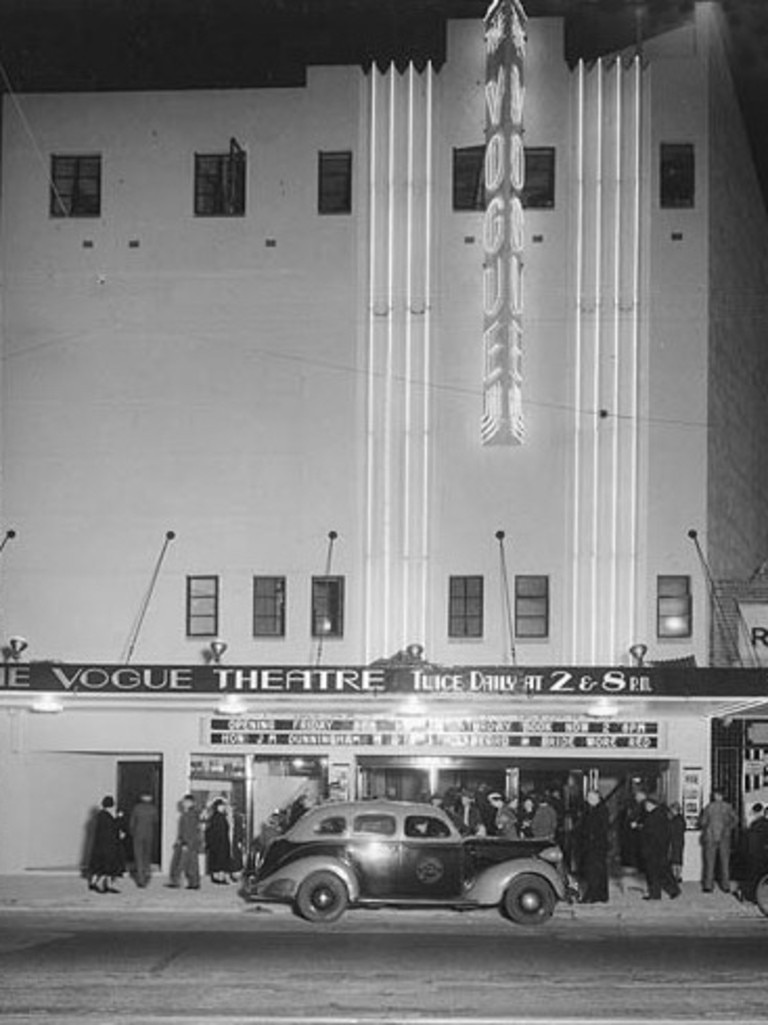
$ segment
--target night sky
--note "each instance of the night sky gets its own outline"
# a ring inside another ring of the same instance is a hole
[[[301,85],[308,64],[391,62],[424,64],[428,59],[439,65],[444,55],[446,17],[482,17],[489,0],[0,0],[0,88],[19,92],[114,89],[145,89]],[[696,0],[522,0],[529,15],[563,15],[566,19],[566,59],[595,56],[632,44],[639,33],[648,38],[691,17]],[[720,0],[731,34],[732,66],[764,193],[768,197],[768,0]]]

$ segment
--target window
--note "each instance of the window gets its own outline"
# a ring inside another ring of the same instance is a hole
[[[485,207],[484,172],[484,146],[474,146],[453,149],[453,211],[482,211]]]
[[[657,638],[692,637],[692,600],[689,576],[657,576]]]
[[[214,637],[218,634],[219,602],[219,576],[187,576],[187,611],[186,615],[187,625],[186,633],[188,637]]]
[[[327,835],[334,836],[343,835],[346,831],[347,825],[345,817],[337,815],[323,818],[314,826],[313,832],[317,835],[325,836]]]
[[[484,170],[485,150],[484,145],[453,149],[453,210],[458,211],[483,211],[485,206]],[[555,149],[551,147],[525,147],[525,182],[522,194],[522,203],[525,209],[552,209],[555,205]]]
[[[405,820],[404,833],[406,837],[419,839],[428,838],[450,838],[452,834],[450,829],[444,821],[435,817],[426,815],[407,816]]]
[[[660,150],[660,204],[662,208],[678,209],[694,207],[695,173],[694,148],[692,144],[674,143],[662,143]]]
[[[99,217],[101,212],[101,155],[53,155],[51,159],[50,203],[50,216],[55,217]]]
[[[451,576],[449,583],[449,619],[448,633],[451,638],[483,637],[483,576]]]
[[[337,152],[320,152],[318,156],[318,213],[323,214],[351,213],[352,207],[352,153],[347,150]]]
[[[353,831],[359,834],[381,836],[393,836],[396,831],[396,822],[395,818],[389,815],[377,813],[379,814],[362,814],[357,816],[354,820],[353,827]]]
[[[219,154],[195,154],[195,186],[194,207],[196,216],[244,216],[245,210],[246,153],[233,138],[229,153]]]
[[[549,578],[545,576],[524,575],[515,577],[515,635],[521,638],[546,638],[549,634]]]
[[[259,576],[253,578],[253,637],[285,637],[285,617],[286,583],[285,577],[273,576]]]
[[[555,149],[551,147],[541,147],[531,148],[525,147],[525,180],[522,196],[522,202],[525,209],[552,209],[555,205]]]
[[[312,577],[312,637],[343,637],[344,591],[344,577]]]

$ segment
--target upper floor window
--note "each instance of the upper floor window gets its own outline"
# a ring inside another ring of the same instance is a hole
[[[657,576],[657,637],[663,638],[692,637],[692,606],[691,581],[689,576],[665,576]]]
[[[662,143],[660,149],[660,204],[662,208],[678,209],[694,207],[695,195],[695,168],[694,145],[686,143]]]
[[[352,153],[348,151],[325,152],[318,153],[318,213],[323,214],[351,213],[352,207]]]
[[[452,638],[478,638],[483,636],[483,576],[451,576],[449,582],[449,609],[448,636]]]
[[[214,154],[195,154],[194,210],[196,216],[244,216],[245,209],[246,154],[236,141],[232,138],[229,152]]]
[[[483,211],[485,206],[484,170],[485,146],[473,146],[453,149],[453,211]],[[525,209],[552,209],[555,205],[555,147],[526,147],[524,152],[525,158],[525,182],[522,193],[522,202]]]
[[[285,577],[277,576],[259,576],[253,578],[253,637],[285,637],[285,616],[286,582]]]
[[[545,576],[522,575],[515,577],[515,635],[521,638],[545,638],[549,636],[549,578]]]
[[[344,626],[344,578],[340,576],[329,576],[327,577],[313,577],[312,582],[311,628],[313,637],[342,637]]]
[[[51,160],[50,193],[50,216],[55,217],[99,217],[101,212],[101,155],[52,155]]]
[[[219,576],[187,576],[186,618],[186,633],[188,637],[214,637],[218,635],[219,613]]]

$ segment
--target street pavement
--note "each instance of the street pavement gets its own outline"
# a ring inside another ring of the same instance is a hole
[[[155,875],[147,888],[138,888],[129,876],[117,881],[119,894],[101,894],[89,890],[86,881],[75,872],[26,872],[21,874],[0,876],[0,911],[77,912],[111,915],[132,912],[160,914],[237,915],[254,911],[257,906],[244,900],[237,884],[217,885],[204,878],[199,890],[167,888],[165,876]],[[763,917],[753,904],[740,902],[732,895],[721,892],[703,893],[698,883],[684,882],[680,897],[673,901],[665,895],[661,901],[645,901],[642,879],[631,877],[620,882],[612,882],[609,903],[586,905],[560,903],[556,909],[555,919],[573,919],[583,921],[669,922],[678,924]],[[259,905],[265,912],[286,910],[272,905]]]

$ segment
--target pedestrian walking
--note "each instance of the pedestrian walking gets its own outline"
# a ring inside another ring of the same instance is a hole
[[[201,844],[200,827],[200,820],[193,795],[188,793],[182,799],[177,831],[167,886],[174,888],[180,887],[182,876],[186,878],[187,889],[200,889],[199,857]]]
[[[115,880],[125,872],[125,864],[117,819],[115,815],[115,802],[113,797],[108,795],[103,798],[95,820],[92,845],[89,863],[89,889],[101,893],[116,893],[121,892],[114,887]]]
[[[592,789],[586,793],[586,807],[577,832],[577,860],[582,888],[581,903],[606,903],[609,899],[608,864],[610,822],[608,810],[598,791]]]
[[[624,812],[621,824],[620,835],[620,856],[622,866],[643,872],[642,853],[642,829],[645,817],[646,792],[639,788],[634,793]]]
[[[673,899],[677,898],[682,890],[673,875],[670,862],[670,823],[668,809],[651,796],[647,796],[645,802],[646,815],[641,830],[641,850],[649,892],[644,896],[643,900],[660,900],[664,890]]]
[[[731,804],[725,800],[723,792],[719,790],[713,790],[710,801],[701,812],[701,841],[703,852],[703,873],[702,888],[704,892],[713,892],[716,878],[722,891],[727,893],[731,891],[730,860],[732,833],[738,822],[738,818]]]
[[[218,884],[228,884],[232,866],[230,832],[230,826],[226,811],[226,805],[224,800],[220,798],[214,802],[205,826],[205,844],[207,860],[207,872],[212,882]]]
[[[152,795],[148,793],[142,793],[131,811],[129,827],[133,842],[134,873],[136,885],[141,888],[145,888],[149,883],[151,876],[151,865],[158,825],[158,810],[153,802]]]
[[[669,806],[670,845],[669,858],[673,876],[678,883],[682,880],[682,874],[686,825],[679,802],[672,802]]]

